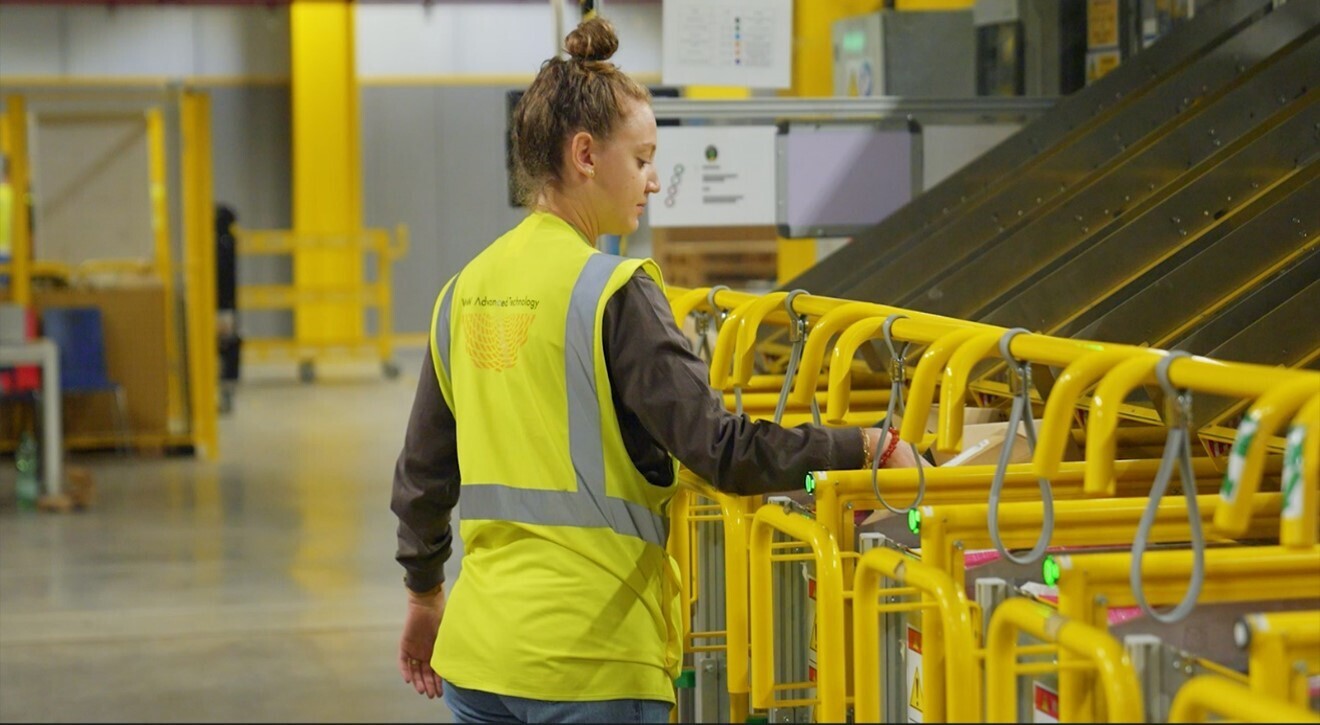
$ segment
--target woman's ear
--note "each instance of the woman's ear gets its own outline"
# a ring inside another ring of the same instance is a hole
[[[595,141],[591,134],[585,131],[579,131],[570,139],[569,160],[573,170],[580,174],[589,178],[593,178],[595,174],[595,164],[594,159]]]

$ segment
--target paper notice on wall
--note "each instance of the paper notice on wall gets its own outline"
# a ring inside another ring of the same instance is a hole
[[[775,179],[775,126],[715,127],[711,126],[659,127],[655,164],[661,190],[649,200],[649,222],[652,227],[775,225],[776,184]]]
[[[662,7],[662,82],[666,85],[709,85],[760,88],[788,88],[791,84],[791,51],[793,12],[792,0],[665,0]]]

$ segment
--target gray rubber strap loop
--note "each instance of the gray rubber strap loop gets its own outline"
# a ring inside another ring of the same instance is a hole
[[[905,403],[903,398],[906,364],[905,357],[910,343],[905,343],[900,351],[896,348],[892,335],[892,326],[895,321],[906,318],[906,315],[896,313],[888,316],[882,326],[882,335],[891,356],[891,391],[885,416],[877,427],[888,432],[896,413],[901,416],[905,414]],[[897,508],[888,503],[879,490],[878,481],[878,472],[880,463],[878,450],[872,453],[871,482],[876,498],[886,509],[895,514],[907,514],[922,503],[926,489],[922,459],[915,444],[909,443],[915,460],[918,473],[918,491],[912,503],[902,508]]]
[[[699,310],[692,313],[695,320],[694,326],[697,338],[697,346],[694,352],[709,365],[713,352],[708,335],[712,320],[712,314]]]
[[[1197,501],[1198,489],[1191,461],[1190,432],[1191,394],[1189,390],[1176,390],[1169,379],[1169,367],[1176,358],[1191,356],[1186,351],[1173,351],[1156,365],[1156,375],[1167,399],[1176,401],[1163,456],[1132,546],[1132,562],[1130,572],[1130,584],[1136,602],[1146,615],[1162,623],[1172,623],[1180,621],[1192,611],[1203,588],[1205,573],[1204,551],[1205,543]],[[1188,589],[1182,600],[1172,610],[1161,612],[1150,606],[1145,595],[1142,571],[1142,561],[1158,511],[1159,504],[1165,493],[1175,465],[1179,468],[1190,527],[1193,567]]]
[[[807,290],[795,289],[787,294],[784,303],[790,319],[790,337],[792,345],[790,354],[773,419],[776,424],[780,424],[795,377],[801,362],[801,357],[806,339],[807,317],[796,313],[793,308],[793,302],[795,297],[801,294],[807,294]],[[814,403],[815,396],[813,391],[812,398]]]
[[[1000,555],[1011,562],[1021,564],[1031,564],[1041,559],[1047,549],[1054,531],[1054,509],[1051,482],[1045,478],[1037,478],[1043,506],[1041,534],[1033,548],[1023,557],[1015,556],[1004,547],[1000,531],[998,512],[1005,478],[1018,426],[1024,422],[1029,449],[1034,453],[1036,440],[1030,397],[1031,385],[1030,364],[1014,357],[1010,350],[1012,338],[1029,331],[1023,328],[1014,328],[1007,331],[1000,339],[999,346],[1001,355],[1017,375],[1021,387],[1014,398],[1005,439],[993,479],[988,504],[988,530],[992,543]]]

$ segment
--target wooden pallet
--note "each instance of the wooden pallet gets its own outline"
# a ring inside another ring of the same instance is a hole
[[[753,284],[774,284],[777,277],[778,237],[774,226],[752,227],[693,227],[652,229],[652,257],[659,264],[668,285],[687,288],[705,287],[723,284],[738,288]]]

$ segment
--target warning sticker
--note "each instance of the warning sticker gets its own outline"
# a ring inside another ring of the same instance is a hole
[[[1052,689],[1039,682],[1033,682],[1033,710],[1032,723],[1059,723],[1059,704],[1058,693]]]
[[[924,690],[921,677],[922,659],[922,632],[909,624],[907,628],[906,680],[909,690],[907,710],[909,723],[919,723],[924,722]]]
[[[809,640],[807,652],[807,667],[808,681],[813,682],[817,681],[817,629],[815,621],[816,597],[816,581],[804,565],[803,574],[807,581],[808,599],[806,606],[806,619],[809,629]]]

